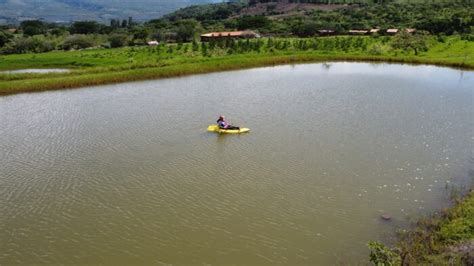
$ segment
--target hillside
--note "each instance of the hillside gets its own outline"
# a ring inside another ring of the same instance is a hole
[[[296,0],[281,0],[267,1],[263,0],[262,2],[242,1],[227,1],[227,3],[218,3],[195,6],[191,6],[180,9],[165,16],[165,17],[174,19],[183,18],[194,18],[199,20],[220,19],[224,19],[230,17],[255,16],[266,16],[272,18],[278,18],[292,16],[303,16],[313,11],[329,11],[354,8],[358,6],[358,4],[327,4],[300,2]],[[219,13],[216,18],[215,13]]]
[[[47,21],[69,21],[86,20],[107,21],[113,18],[126,18],[131,16],[137,21],[143,21],[159,17],[163,15],[183,7],[191,5],[207,3],[219,2],[219,0],[123,0],[121,1],[111,0],[12,0],[0,0],[0,23],[13,23],[28,19],[43,19]]]
[[[427,3],[423,3],[416,1],[411,2],[399,0],[376,4],[361,3],[366,1],[355,1],[351,4],[334,4],[340,2],[335,0],[328,4],[321,4],[319,0],[314,3],[307,3],[311,0],[282,0],[274,1],[260,0],[263,2],[237,3],[223,3],[186,7],[164,16],[164,19],[173,22],[183,19],[194,19],[200,22],[206,29],[215,31],[224,30],[243,30],[247,29],[256,30],[263,34],[280,35],[295,35],[301,37],[313,36],[320,30],[330,30],[336,33],[345,33],[352,29],[364,29],[413,28],[435,34],[441,33],[450,35],[456,33],[469,34],[474,24],[472,15],[474,11],[474,2],[470,1],[462,2],[454,2],[434,1]]]

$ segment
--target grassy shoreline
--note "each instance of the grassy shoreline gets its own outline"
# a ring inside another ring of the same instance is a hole
[[[295,54],[297,55],[275,56],[271,56],[260,58],[250,58],[246,60],[239,60],[225,59],[221,62],[213,63],[206,62],[190,63],[160,67],[149,67],[112,72],[72,75],[38,74],[44,76],[36,79],[24,79],[16,80],[0,83],[0,95],[4,95],[28,92],[69,89],[90,86],[112,84],[125,82],[176,77],[197,74],[253,68],[288,64],[344,61],[377,62],[433,65],[458,68],[469,70],[474,70],[474,65],[468,64],[461,62],[450,62],[419,58],[405,58],[366,56],[346,56],[342,55],[336,56],[306,55]]]
[[[453,206],[442,210],[429,217],[418,220],[413,229],[400,231],[399,241],[396,243],[396,248],[391,249],[378,242],[370,242],[369,247],[371,251],[370,259],[372,263],[382,265],[472,265],[474,262],[474,191],[472,187],[467,194],[462,197],[458,197],[454,199]]]
[[[461,265],[472,265],[474,262],[474,192],[471,188],[468,194],[463,197],[459,197],[454,200],[454,204],[451,208],[445,209],[436,214],[432,217],[419,220],[415,229],[407,232],[403,234],[399,243],[401,251],[402,262],[413,264],[414,263],[420,263],[440,265],[442,264]]]
[[[71,68],[71,73],[27,74],[0,74],[0,95],[6,95],[29,92],[68,89],[133,81],[167,78],[198,74],[289,64],[340,61],[378,62],[412,64],[422,64],[451,67],[469,70],[474,70],[474,43],[452,38],[445,43],[434,42],[430,50],[416,55],[405,51],[385,49],[381,54],[375,55],[370,54],[369,50],[355,47],[350,50],[300,50],[296,48],[303,39],[280,39],[272,42],[293,42],[293,48],[282,50],[262,44],[263,50],[231,53],[227,50],[215,48],[206,54],[192,50],[191,43],[183,46],[171,45],[154,48],[140,47],[88,50],[69,52],[54,52],[42,54],[27,54],[0,56],[0,70],[7,70],[26,68]],[[376,39],[364,38],[363,41],[369,45],[383,46],[383,42]],[[329,42],[330,38],[319,42]]]

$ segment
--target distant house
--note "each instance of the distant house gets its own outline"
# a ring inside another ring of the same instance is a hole
[[[17,29],[13,28],[9,28],[11,29],[7,29],[6,31],[13,34],[16,33],[17,33]]]
[[[213,39],[243,39],[256,38],[260,38],[261,36],[257,33],[253,31],[232,31],[230,32],[212,32],[204,34],[201,35],[201,41],[205,41],[203,42],[209,41]]]
[[[377,28],[375,28],[370,30],[370,34],[375,34],[379,32],[381,30]]]
[[[398,33],[400,31],[397,29],[387,29],[386,33],[392,35],[394,35]]]
[[[349,33],[351,35],[364,35],[368,33],[370,31],[366,30],[349,30],[348,34]]]
[[[416,29],[412,28],[408,28],[404,30],[408,33],[412,33],[416,32]]]
[[[335,31],[333,30],[325,29],[321,29],[323,30],[318,30],[318,34],[322,36],[327,36],[336,34],[335,33]]]
[[[155,40],[156,41],[150,41],[146,43],[150,46],[155,46],[159,45],[159,42]]]

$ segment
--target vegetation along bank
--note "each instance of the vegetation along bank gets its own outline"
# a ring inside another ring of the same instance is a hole
[[[432,64],[474,69],[474,42],[454,36],[439,38],[431,36],[415,37],[408,34],[401,34],[394,37],[373,37],[357,36],[305,38],[269,38],[265,39],[213,41],[208,43],[197,43],[163,44],[152,47],[131,47],[108,49],[96,49],[67,52],[61,51],[37,54],[26,54],[0,56],[0,70],[36,68],[69,68],[73,70],[69,73],[29,74],[0,74],[0,94],[6,94],[80,87],[137,80],[171,77],[192,74],[281,64],[338,60],[376,61],[410,63]]]
[[[396,248],[391,249],[378,242],[369,242],[369,249],[371,250],[370,261],[376,265],[474,265],[474,192],[471,187],[470,192],[465,196],[456,199],[453,207],[441,211],[430,217],[419,220],[414,228],[410,230],[401,232],[399,241]]]

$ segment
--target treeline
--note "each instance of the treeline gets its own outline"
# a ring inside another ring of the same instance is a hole
[[[116,47],[142,45],[146,44],[148,40],[157,40],[163,42],[189,42],[199,37],[198,33],[205,31],[197,20],[190,20],[168,21],[164,23],[161,21],[153,21],[143,24],[135,23],[131,17],[123,20],[115,19],[111,20],[109,25],[105,25],[94,21],[81,21],[75,22],[68,26],[54,24],[37,20],[27,21],[23,21],[17,28],[10,28],[6,26],[0,27],[0,54],[10,54],[34,52],[38,53],[56,50],[64,50],[83,49],[93,47],[116,48]]]
[[[232,39],[220,40],[213,40],[207,43],[201,43],[201,51],[204,56],[217,50],[226,52],[228,54],[252,52],[258,52],[287,51],[295,50],[300,51],[316,50],[323,51],[342,51],[346,52],[353,51],[366,51],[374,42],[386,43],[391,39],[385,38],[375,41],[371,39],[360,37],[353,37],[345,36],[343,37],[319,38],[301,39],[279,38],[269,38],[265,40],[259,39],[236,40]],[[374,54],[379,53],[374,50]]]
[[[250,53],[273,53],[297,51],[313,51],[347,53],[359,53],[371,55],[382,55],[390,52],[412,54],[417,55],[419,52],[428,51],[432,38],[424,34],[414,35],[404,32],[391,38],[387,36],[382,37],[368,38],[357,36],[340,36],[324,38],[277,38],[255,39],[212,39],[208,42],[198,43],[196,40],[189,44],[178,43],[177,45],[170,45],[166,46],[162,44],[156,47],[150,47],[149,51],[158,54],[178,54],[190,56],[193,55],[201,55],[205,57]],[[443,42],[445,40],[437,40]]]

